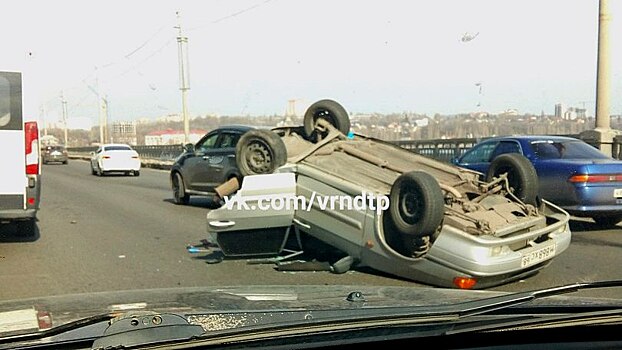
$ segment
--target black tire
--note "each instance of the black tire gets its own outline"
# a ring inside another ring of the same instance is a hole
[[[17,232],[20,236],[29,237],[33,236],[35,233],[35,227],[36,227],[34,219],[27,219],[29,220],[17,221],[16,220],[16,224]]]
[[[605,228],[611,228],[616,226],[621,220],[622,222],[622,217],[613,215],[614,216],[596,216],[592,218],[598,226]]]
[[[97,173],[91,164],[91,174],[93,175],[97,175]]]
[[[538,177],[535,169],[531,162],[525,157],[517,153],[510,153],[500,155],[493,160],[486,175],[486,180],[490,181],[494,178],[499,176],[504,173],[508,173],[508,182],[513,191],[514,195],[520,199],[524,204],[538,205]]]
[[[326,99],[315,102],[307,109],[304,116],[304,131],[307,138],[311,138],[315,131],[316,123],[317,119],[325,119],[332,125],[341,132],[346,135],[350,132],[350,120],[347,112],[342,105],[332,100]]]
[[[174,199],[175,204],[181,205],[185,205],[189,203],[190,196],[185,192],[185,185],[183,179],[179,173],[175,172],[172,178],[172,187]]]
[[[286,147],[283,141],[274,131],[263,130],[252,130],[243,134],[236,146],[236,160],[238,168],[242,176],[260,174],[269,174],[279,167],[285,164],[287,160],[287,152]]]
[[[445,210],[443,193],[438,182],[430,175],[421,171],[412,171],[399,176],[392,186],[390,194],[389,210],[390,218],[397,231],[401,234],[415,236],[432,236],[438,229],[444,217]]]
[[[140,171],[136,170],[138,171],[133,171],[133,176],[137,176],[136,177],[140,176]]]

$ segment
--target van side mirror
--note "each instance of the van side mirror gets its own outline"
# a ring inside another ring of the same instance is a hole
[[[188,143],[183,146],[184,151],[191,153],[194,153],[195,149],[194,144],[190,143]]]

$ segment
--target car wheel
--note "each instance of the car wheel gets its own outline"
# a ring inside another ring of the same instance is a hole
[[[274,170],[286,163],[287,159],[287,151],[282,139],[275,132],[268,130],[252,130],[243,134],[236,146],[236,162],[242,176],[260,174],[268,174],[274,172]]]
[[[91,163],[91,173],[92,175],[96,175],[97,174],[93,166],[92,165]]]
[[[185,187],[183,179],[180,174],[176,172],[173,176],[172,181],[172,186],[175,204],[179,204],[184,205],[189,203],[189,195],[185,193]]]
[[[137,171],[133,171],[133,175],[137,177],[140,176],[140,171],[136,170]]]
[[[503,154],[495,158],[492,162],[486,176],[486,181],[491,181],[502,174],[507,173],[509,185],[514,195],[524,203],[538,206],[538,179],[536,171],[531,162],[525,157],[517,153],[509,153]]]
[[[389,213],[392,222],[398,232],[405,235],[421,237],[433,235],[438,229],[444,217],[445,210],[443,193],[438,182],[430,174],[420,171],[412,171],[399,176],[392,186],[390,194]]]
[[[622,216],[594,216],[593,219],[597,225],[605,228],[609,228],[614,227],[621,221],[622,221]]]
[[[62,163],[65,165],[69,164],[68,163],[68,160],[66,160]]]
[[[35,233],[35,221],[34,219],[30,219],[28,220],[20,221],[16,221],[16,226],[18,234],[22,236],[26,236],[29,237],[34,235]]]
[[[316,130],[316,124],[318,119],[323,119],[327,121],[342,133],[347,135],[350,130],[350,120],[347,112],[344,107],[335,101],[326,99],[318,101],[311,105],[306,111],[304,117],[304,131],[307,138],[311,139]]]

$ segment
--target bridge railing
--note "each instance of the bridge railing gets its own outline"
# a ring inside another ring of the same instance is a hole
[[[395,144],[416,153],[438,160],[449,162],[455,157],[459,157],[476,144],[488,138],[466,138],[444,139],[420,140],[409,140],[389,141]],[[184,151],[180,143],[179,145],[172,145],[132,146],[139,154],[141,158],[166,162],[171,162]],[[617,159],[622,159],[622,137],[615,137],[612,146],[612,156]],[[84,156],[97,149],[97,146],[89,147],[72,147],[68,148],[69,154]],[[588,143],[598,148],[597,140],[583,139]],[[562,135],[572,137],[579,138],[579,135]]]

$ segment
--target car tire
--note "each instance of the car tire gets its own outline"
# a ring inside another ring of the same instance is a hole
[[[20,236],[29,237],[33,236],[35,233],[35,220],[33,219],[27,219],[29,220],[17,221],[16,222],[16,226],[17,232]]]
[[[97,173],[92,165],[91,166],[91,174],[93,175],[97,175]]]
[[[314,103],[306,110],[304,117],[304,131],[307,138],[312,139],[316,129],[316,123],[318,119],[322,119],[326,120],[337,129],[344,134],[347,135],[350,130],[350,120],[347,112],[344,107],[337,102],[326,98],[325,100],[321,100]]]
[[[444,197],[440,186],[436,179],[427,173],[420,171],[412,171],[399,176],[393,184],[390,192],[389,213],[392,223],[398,232],[401,234],[420,237],[433,235],[438,229],[444,217]]]
[[[501,154],[493,160],[486,175],[486,181],[490,181],[504,173],[508,173],[508,181],[510,186],[513,190],[514,195],[524,203],[537,206],[539,201],[538,196],[539,185],[537,173],[532,163],[527,158],[520,154],[516,153]]]
[[[612,228],[622,221],[622,216],[596,216],[592,218],[599,227],[606,228]]]
[[[133,171],[133,175],[137,177],[140,176],[140,171],[136,170],[137,171]]]
[[[260,174],[269,174],[279,167],[285,164],[287,160],[287,152],[286,147],[282,139],[271,130],[252,130],[248,131],[242,135],[236,146],[236,160],[238,168],[242,176]]]
[[[185,192],[185,185],[182,176],[177,172],[175,172],[172,178],[172,185],[174,200],[175,204],[181,205],[185,205],[189,203],[190,196]]]

